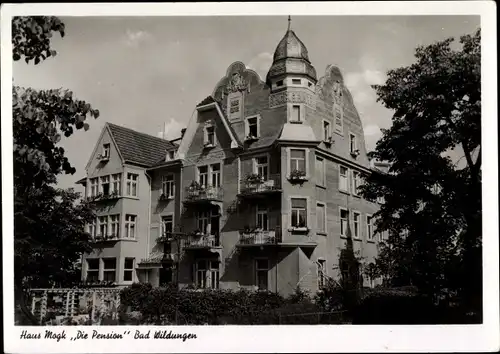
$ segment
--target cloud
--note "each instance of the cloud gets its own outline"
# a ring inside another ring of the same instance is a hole
[[[124,43],[128,46],[135,47],[139,45],[141,43],[150,40],[152,37],[150,33],[142,30],[134,31],[127,29],[125,34]]]
[[[271,53],[267,52],[262,52],[250,60],[250,61],[246,67],[255,71],[259,74],[260,78],[263,79],[265,78],[273,60],[273,56]]]
[[[375,124],[370,124],[365,127],[364,128],[364,135],[367,136],[381,135],[381,131],[379,126]]]
[[[180,137],[181,135],[181,129],[185,128],[185,126],[176,120],[172,118],[169,119],[171,120],[166,122],[164,127],[162,127],[162,131],[158,132],[157,131],[157,136],[161,138],[163,138],[165,132],[165,138],[169,140],[172,140]]]

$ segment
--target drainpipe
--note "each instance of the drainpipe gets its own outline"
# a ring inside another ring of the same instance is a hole
[[[148,218],[147,239],[146,248],[145,259],[147,259],[149,254],[150,243],[151,225],[151,215],[152,195],[152,178],[148,173],[146,169],[145,174],[146,178],[147,177],[149,184],[149,197]]]

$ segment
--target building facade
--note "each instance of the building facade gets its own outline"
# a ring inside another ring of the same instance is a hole
[[[109,159],[104,168],[96,169],[99,162],[95,151],[87,169],[86,190],[104,190],[100,183],[121,173],[123,186],[113,207],[103,212],[112,231],[111,217],[117,214],[121,223],[117,226],[124,237],[113,237],[116,241],[107,241],[108,247],[85,256],[82,278],[104,280],[112,277],[108,258],[116,258],[116,282],[121,286],[133,281],[150,282],[156,286],[171,282],[196,288],[263,289],[290,295],[297,286],[315,292],[324,282],[326,276],[336,278],[340,276],[339,256],[347,238],[352,235],[354,250],[363,263],[369,263],[377,253],[378,243],[383,237],[374,234],[373,214],[379,209],[378,203],[362,199],[357,192],[363,176],[369,174],[371,166],[367,157],[361,120],[339,69],[330,65],[319,79],[305,46],[290,28],[275,49],[272,65],[264,81],[241,62],[231,64],[210,95],[198,104],[178,145],[149,136],[158,146],[151,155],[131,142],[116,147],[113,129],[124,130],[108,123],[97,146],[111,145]],[[122,158],[120,151],[126,147],[131,154],[141,155],[141,164]],[[138,181],[136,196],[129,196],[129,179],[134,173]],[[129,238],[131,221],[135,219],[133,240]],[[101,227],[98,219],[95,230],[101,232]],[[366,278],[365,285],[373,285],[373,281]]]

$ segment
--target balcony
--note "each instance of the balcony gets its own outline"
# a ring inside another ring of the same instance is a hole
[[[192,185],[186,188],[186,191],[184,203],[192,204],[201,203],[209,203],[213,201],[221,202],[223,198],[223,189],[220,187],[214,187],[210,186],[205,188],[204,186],[199,186],[196,184]]]
[[[117,234],[110,234],[108,235],[95,235],[92,239],[93,243],[114,242],[116,242],[120,240],[119,235]]]
[[[282,242],[281,230],[278,226],[273,230],[252,229],[250,228],[240,231],[240,237],[238,242],[238,246],[255,246],[272,245],[276,245]]]
[[[182,245],[184,249],[205,249],[220,248],[219,238],[215,235],[196,234],[192,234],[187,236],[187,238],[183,239]]]
[[[247,198],[256,198],[263,197],[267,195],[277,193],[281,193],[281,174],[270,175],[268,179],[265,179],[257,175],[252,174],[248,176],[240,182],[240,192],[239,196]]]
[[[121,196],[118,192],[119,191],[112,191],[114,192],[106,193],[99,193],[93,196],[90,196],[85,199],[89,202],[100,202],[113,201],[118,199],[122,197]]]

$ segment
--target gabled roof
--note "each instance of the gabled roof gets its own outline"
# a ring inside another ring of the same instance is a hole
[[[166,151],[176,147],[176,145],[167,140],[136,131],[131,129],[116,125],[111,123],[107,123],[110,132],[124,161],[125,162],[146,166],[150,166],[156,164],[161,158],[165,159],[165,155]]]

